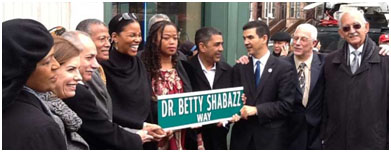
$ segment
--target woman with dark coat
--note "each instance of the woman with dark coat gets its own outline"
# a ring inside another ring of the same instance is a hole
[[[145,50],[141,56],[147,70],[150,74],[149,80],[153,90],[153,103],[152,109],[154,120],[157,118],[157,96],[187,92],[192,91],[190,81],[180,60],[177,59],[177,51],[178,41],[177,28],[173,23],[166,21],[161,21],[152,25],[148,35]],[[159,144],[159,149],[169,149],[173,150],[192,149],[197,149],[197,141],[194,130],[189,129],[184,129],[173,132],[174,134],[163,139]]]
[[[57,80],[56,71],[60,66],[53,56],[53,50],[51,50],[53,43],[53,38],[44,26],[40,23],[36,21],[28,19],[16,19],[3,22],[3,49],[3,73],[2,77],[3,87],[3,94],[2,129],[3,149],[67,149],[65,139],[59,127],[53,119],[53,115],[43,101],[43,94],[53,89]]]
[[[139,44],[141,43],[141,29],[136,17],[133,13],[123,13],[112,18],[109,24],[109,33],[112,38],[112,42],[111,49],[109,54],[110,58],[106,61],[102,61],[101,64],[105,72],[108,92],[112,98],[113,114],[113,122],[128,128],[145,130],[157,140],[166,134],[157,124],[148,123],[150,114],[151,92],[152,92],[150,82],[148,78],[146,70],[140,58],[136,56]]]

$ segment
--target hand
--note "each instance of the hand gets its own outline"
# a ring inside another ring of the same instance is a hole
[[[202,125],[194,125],[189,128],[193,129],[197,129],[202,127]]]
[[[389,50],[390,50],[388,45],[382,45],[380,46],[381,50],[379,52],[380,55],[383,56],[389,56]]]
[[[234,123],[239,121],[241,118],[238,114],[234,114],[236,115],[233,115],[231,120],[230,121],[230,122]]]
[[[287,56],[289,52],[289,50],[287,46],[288,45],[285,45],[281,47],[281,51],[280,56]]]
[[[228,122],[229,121],[221,121],[215,125],[218,127],[221,127],[226,125]]]
[[[166,132],[164,132],[162,128],[159,126],[155,124],[147,123],[145,123],[144,128],[141,130],[144,130],[148,132],[148,134],[152,136],[155,141],[160,141],[161,139],[162,138],[166,136]]]
[[[143,130],[140,130],[136,132],[140,137],[142,141],[142,143],[149,142],[153,139],[153,137],[149,135],[148,135],[147,131]]]
[[[257,110],[255,106],[251,106],[245,105],[241,108],[240,113],[241,111],[241,117],[247,120],[248,116],[252,116],[256,114],[257,112]]]
[[[241,57],[237,60],[236,59],[236,63],[245,64],[249,63],[249,59],[248,56],[245,55]]]
[[[247,104],[246,103],[247,98],[245,94],[243,92],[242,97],[243,105]]]

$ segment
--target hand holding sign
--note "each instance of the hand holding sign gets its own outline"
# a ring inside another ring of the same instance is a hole
[[[251,116],[256,115],[257,111],[256,107],[255,106],[251,106],[245,105],[241,108],[240,113],[241,113],[241,117],[247,120],[248,116]]]
[[[155,124],[147,123],[145,123],[143,130],[147,131],[148,133],[148,135],[152,136],[155,141],[160,141],[161,139],[162,138],[166,136],[166,132],[163,131],[161,127]]]
[[[142,143],[149,142],[153,139],[153,137],[149,135],[148,135],[147,131],[143,130],[140,130],[136,132],[140,137],[142,141]]]

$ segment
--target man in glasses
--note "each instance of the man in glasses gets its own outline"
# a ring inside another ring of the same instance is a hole
[[[324,114],[322,118],[324,122],[322,127],[323,149],[388,149],[388,118],[389,76],[388,72],[389,56],[379,56],[379,47],[368,37],[369,25],[366,21],[363,14],[357,11],[351,11],[342,13],[339,19],[339,33],[342,38],[346,40],[342,48],[328,55],[325,60],[324,72],[325,76]]]

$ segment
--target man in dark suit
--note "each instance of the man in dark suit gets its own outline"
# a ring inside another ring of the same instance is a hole
[[[186,67],[193,89],[193,91],[197,91],[226,88],[232,87],[231,66],[225,62],[221,60],[223,49],[223,37],[221,32],[216,29],[212,27],[204,27],[196,31],[195,40],[199,53],[188,61],[188,67]],[[227,150],[227,143],[226,138],[228,131],[228,129],[222,126],[222,122],[218,124],[213,124],[204,126],[200,129],[202,134],[205,150]]]
[[[231,141],[230,145],[231,149],[287,149],[288,141],[287,134],[287,119],[291,112],[294,104],[295,83],[294,79],[295,69],[285,60],[272,56],[267,47],[270,35],[269,27],[263,21],[252,21],[243,26],[243,33],[244,43],[248,51],[251,56],[249,64],[236,64],[233,69],[233,80],[234,86],[243,86],[247,99],[246,103],[240,111],[242,119],[235,123],[232,129]]]
[[[358,11],[349,11],[341,14],[339,20],[339,33],[342,38],[346,40],[342,48],[340,48],[327,56],[325,60],[324,70],[325,80],[325,93],[324,97],[325,107],[322,125],[323,149],[388,149],[389,132],[388,128],[389,124],[389,56],[379,56],[380,47],[368,37],[369,25],[365,19],[364,15]]]
[[[296,80],[298,80],[295,91],[296,93],[295,98],[294,111],[290,117],[289,123],[290,131],[290,144],[289,149],[299,149],[303,150],[308,149],[321,149],[320,130],[321,115],[324,86],[323,68],[325,55],[318,53],[312,50],[318,42],[317,39],[317,28],[310,24],[302,24],[297,27],[293,37],[293,55],[291,55],[286,58],[297,71],[297,76]]]

